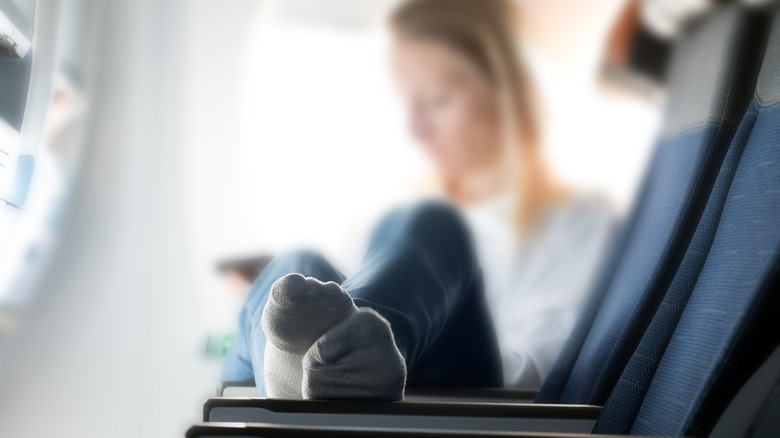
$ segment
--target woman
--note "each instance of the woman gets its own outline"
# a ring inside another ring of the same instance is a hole
[[[411,131],[433,159],[439,174],[443,193],[449,202],[428,202],[395,211],[377,226],[360,270],[347,279],[317,254],[300,252],[279,255],[256,280],[241,312],[240,323],[223,370],[223,381],[254,379],[261,394],[283,398],[335,398],[402,399],[405,384],[424,386],[539,387],[569,334],[614,223],[608,209],[592,198],[577,196],[553,179],[542,161],[539,129],[526,73],[517,46],[512,0],[411,0],[403,2],[392,17],[394,70],[409,110]]]

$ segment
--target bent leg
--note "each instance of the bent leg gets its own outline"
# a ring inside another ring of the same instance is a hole
[[[396,211],[383,220],[374,233],[360,270],[341,284],[358,306],[372,308],[389,322],[397,345],[407,364],[407,384],[421,386],[502,386],[502,376],[500,356],[493,326],[485,303],[481,273],[468,231],[457,212],[445,204],[430,202]]]
[[[323,282],[332,281],[340,284],[345,277],[319,254],[308,251],[295,251],[278,256],[267,266],[255,281],[240,311],[239,324],[226,357],[222,371],[222,381],[239,381],[254,380],[260,396],[266,395],[263,370],[264,354],[267,340],[261,326],[261,317],[269,296],[272,285],[278,280],[291,273],[298,273],[308,277],[313,277]]]

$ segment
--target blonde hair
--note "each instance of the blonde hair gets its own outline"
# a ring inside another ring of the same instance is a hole
[[[497,92],[500,107],[502,136],[509,159],[507,163],[516,181],[517,196],[516,201],[518,225],[522,228],[529,227],[544,205],[563,194],[562,190],[556,188],[540,158],[541,132],[534,90],[522,56],[517,35],[518,12],[512,0],[404,0],[392,15],[391,26],[397,34],[406,37],[425,39],[440,43],[466,58],[488,81]]]

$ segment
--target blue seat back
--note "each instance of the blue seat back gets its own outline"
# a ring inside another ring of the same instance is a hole
[[[629,425],[631,434],[648,435],[704,436],[709,434],[723,411],[745,382],[780,343],[780,198],[780,80],[777,69],[780,64],[780,30],[775,29],[750,113],[755,113],[755,123],[739,160],[705,264],[689,297],[684,293],[670,294],[657,315],[609,400],[596,427],[598,431],[620,432],[629,430],[621,419],[633,418]],[[668,336],[669,321],[678,321],[660,360],[655,363],[645,361],[644,354],[655,354],[657,339]],[[647,388],[641,404],[635,409],[633,397],[638,388]]]
[[[600,418],[594,431],[600,433],[628,433],[651,381],[654,368],[660,360],[672,335],[709,254],[729,189],[746,143],[758,115],[757,107],[752,104],[745,115],[724,163],[694,237],[675,277],[653,319],[611,393],[617,396],[609,397],[605,405],[605,410],[620,409],[620,415],[605,415]]]
[[[664,131],[657,148],[641,204],[620,261],[595,315],[583,315],[582,320],[592,319],[590,327],[578,326],[572,337],[586,337],[574,359],[562,355],[551,375],[552,383],[545,382],[537,402],[603,404],[620,376],[676,274],[697,227],[741,119],[751,99],[763,52],[766,32],[761,30],[761,15],[737,5],[726,5],[690,30],[676,51],[672,74],[672,93]],[[563,378],[554,374],[567,368],[572,371]],[[566,347],[566,355],[577,349]]]

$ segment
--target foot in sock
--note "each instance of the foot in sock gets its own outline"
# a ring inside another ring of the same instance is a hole
[[[359,312],[352,300],[340,286],[333,282],[323,283],[313,278],[307,278],[299,274],[290,274],[280,279],[273,285],[261,318],[261,325],[267,338],[264,360],[264,376],[268,398],[277,398],[298,399],[302,398],[302,359],[309,349],[326,331]]]
[[[372,309],[362,308],[342,322],[330,329],[311,346],[303,359],[303,397],[309,399],[348,399],[401,400],[403,397],[406,375],[405,361],[396,346],[389,323]]]

